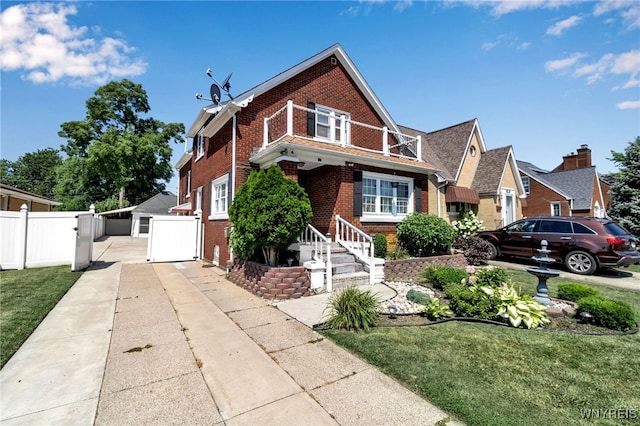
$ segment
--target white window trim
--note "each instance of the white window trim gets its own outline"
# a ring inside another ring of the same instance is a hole
[[[550,204],[550,215],[553,216],[562,216],[562,206],[561,202],[553,202],[551,203]],[[555,215],[554,212],[554,206],[557,205],[558,207],[558,215]]]
[[[414,212],[414,194],[413,179],[408,177],[399,176],[368,172],[363,172],[363,179],[372,179],[403,183],[408,183],[408,193],[407,214],[399,214],[394,215],[391,213],[372,213],[364,212],[364,206],[363,209],[363,214],[360,219],[361,222],[375,222],[398,223],[402,221],[406,217]],[[376,203],[377,209],[379,205],[380,189],[380,185],[377,185]],[[363,192],[363,203],[365,195]]]
[[[318,104],[315,105],[315,117],[314,140],[326,142],[331,142],[345,144],[350,144],[350,128],[349,124],[351,115],[346,112]],[[324,116],[333,112],[334,116],[335,123],[331,127],[331,116],[327,116],[329,123],[329,137],[318,136],[318,116]],[[340,122],[340,118],[343,114],[345,117],[345,128],[343,133],[345,136],[345,141],[335,139],[335,131],[339,126]]]
[[[196,193],[196,203],[194,212],[197,215],[202,213],[203,197],[203,188],[202,186],[197,188]]]
[[[211,220],[215,220],[228,219],[228,214],[229,202],[228,195],[229,189],[228,186],[225,190],[226,205],[224,212],[216,213],[212,212],[215,205],[216,187],[224,184],[229,185],[229,174],[225,174],[211,182],[210,209],[208,219]]]
[[[521,179],[522,180],[524,189],[526,194],[530,194],[530,178],[527,176],[522,176]],[[524,184],[525,180],[529,183],[526,185]]]
[[[192,175],[191,170],[188,170],[187,173],[187,186],[186,191],[185,198],[190,198],[191,196],[191,177]]]
[[[205,139],[203,135],[198,134],[197,136],[196,143],[196,157],[195,161],[197,161],[204,156],[205,150]]]

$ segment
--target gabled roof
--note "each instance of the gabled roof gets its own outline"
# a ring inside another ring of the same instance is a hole
[[[218,106],[213,105],[203,108],[187,133],[187,137],[195,137],[206,125],[205,130],[208,134],[215,133],[215,129],[219,128],[230,119],[233,114],[245,107],[257,97],[325,59],[334,55],[372,106],[384,122],[391,130],[398,131],[398,126],[384,107],[339,43],[337,43],[317,54],[282,72],[249,90],[237,96],[232,100]],[[217,116],[211,122],[207,123],[212,114]],[[223,113],[228,110],[229,114]]]
[[[43,204],[47,204],[53,206],[57,206],[62,205],[62,203],[27,191],[8,185],[0,183],[0,195],[7,195],[26,200]]]
[[[426,133],[403,127],[401,131],[411,134],[420,134],[422,137],[422,158],[426,159],[441,170],[441,175],[446,179],[450,181],[457,181],[467,152],[474,133],[477,133],[481,153],[485,152],[486,148],[478,122],[476,118],[442,129]]]
[[[518,161],[518,168],[523,173],[567,199],[573,201],[572,206],[572,210],[590,210],[592,206],[593,187],[597,173],[595,166],[564,171],[550,172],[543,170],[528,162]]]
[[[164,191],[155,195],[137,206],[133,211],[133,213],[166,214],[168,213],[170,208],[175,206],[177,198],[174,194],[168,191]]]
[[[501,185],[504,174],[511,152],[511,147],[507,146],[486,151],[482,154],[473,180],[472,187],[481,194],[491,193],[496,194],[500,192]]]

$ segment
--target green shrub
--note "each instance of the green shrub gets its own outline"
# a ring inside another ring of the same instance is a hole
[[[397,234],[398,242],[408,251],[411,256],[427,256],[449,254],[451,247],[456,235],[453,227],[443,219],[435,215],[416,212],[406,217],[397,227]]]
[[[468,274],[462,269],[448,266],[435,266],[429,265],[423,274],[425,281],[431,283],[434,288],[442,290],[446,285],[453,284],[457,284],[461,283],[463,279],[467,278]]]
[[[378,302],[377,297],[368,290],[361,290],[355,286],[349,286],[331,296],[325,311],[329,310],[329,316],[325,324],[332,328],[337,328],[351,330],[357,330],[362,329],[367,330],[374,325],[378,317],[376,310]]]
[[[485,269],[478,269],[474,275],[476,278],[473,284],[480,286],[487,286],[493,288],[499,287],[504,283],[508,283],[509,279],[508,274],[503,269],[496,267],[490,267]]]
[[[599,291],[592,287],[583,284],[575,283],[571,283],[567,284],[558,284],[558,298],[561,299],[576,302],[580,299],[591,296],[599,296]]]
[[[374,237],[374,256],[377,258],[386,258],[387,254],[387,240],[386,236],[380,233],[376,233]]]
[[[412,289],[407,292],[406,296],[407,300],[417,304],[423,305],[428,302],[431,298],[427,293]]]
[[[466,260],[468,264],[478,266],[487,264],[490,257],[490,249],[491,251],[490,243],[480,237],[474,236],[470,236],[466,237],[460,237],[454,242],[453,247],[459,250],[463,251]]]
[[[425,315],[431,320],[436,320],[444,316],[450,315],[452,313],[448,305],[441,305],[438,298],[430,298],[425,304]]]
[[[457,317],[471,317],[485,319],[496,319],[498,312],[498,307],[494,299],[490,297],[485,293],[481,291],[475,291],[473,288],[463,284],[450,284],[444,288],[446,296],[449,300],[449,307]]]
[[[592,315],[591,322],[597,325],[608,328],[621,331],[627,331],[636,327],[637,319],[637,315],[627,303],[615,300],[602,298],[598,296],[589,296],[578,300],[578,310],[576,314],[579,318],[581,312],[586,312]]]
[[[389,259],[392,260],[396,260],[409,258],[410,256],[406,249],[405,249],[399,244],[397,244],[395,248],[389,254]]]

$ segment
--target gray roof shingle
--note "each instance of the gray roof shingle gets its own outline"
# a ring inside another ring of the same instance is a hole
[[[169,208],[176,206],[177,200],[176,195],[168,191],[164,191],[155,195],[142,203],[135,208],[132,212],[138,213],[161,214],[168,214]]]

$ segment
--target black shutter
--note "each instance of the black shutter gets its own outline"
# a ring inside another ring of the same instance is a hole
[[[363,195],[362,178],[363,174],[362,171],[354,171],[353,174],[354,201],[353,210],[353,216],[358,217],[362,216],[362,207]]]
[[[415,212],[421,212],[422,210],[422,180],[418,179],[414,180],[415,202]]]
[[[311,102],[307,102],[307,108],[314,111],[308,111],[307,114],[307,135],[311,136],[315,136],[316,116],[315,110],[316,106],[315,103]]]

